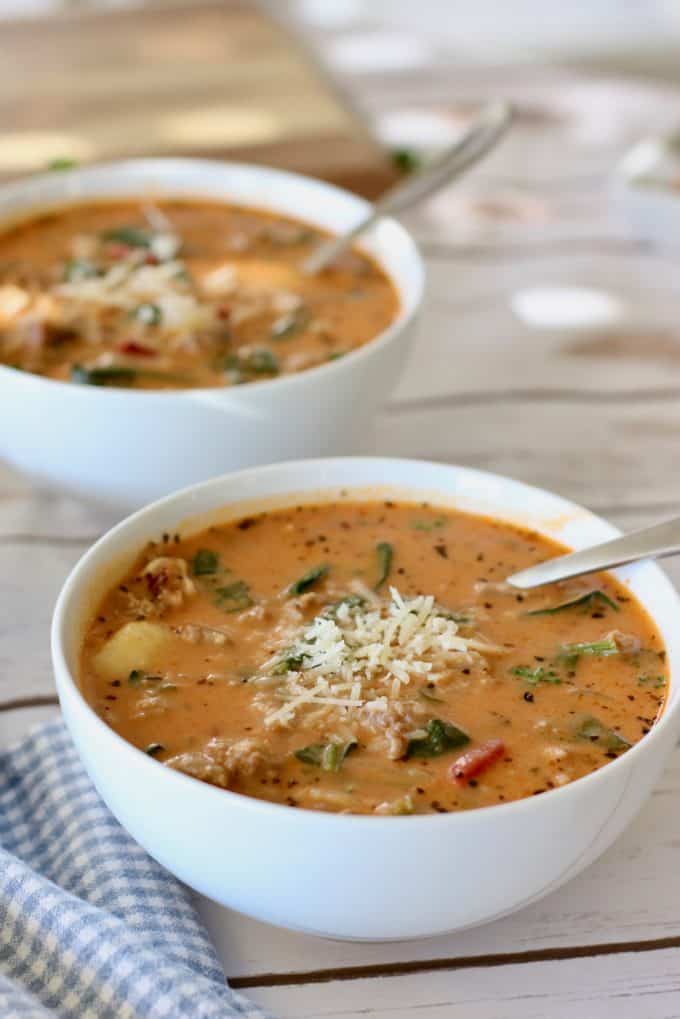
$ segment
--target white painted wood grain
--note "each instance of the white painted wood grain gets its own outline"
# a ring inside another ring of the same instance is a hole
[[[676,1019],[680,1014],[680,955],[676,949],[475,969],[461,969],[342,982],[250,989],[245,992],[250,998],[282,1019],[410,1019],[417,1015],[433,1019],[575,1019]]]
[[[0,595],[1,603],[0,626],[0,703],[54,692],[49,645],[49,631],[53,605],[67,574],[83,550],[69,546],[14,543],[6,546],[0,545]]]
[[[57,706],[42,706],[29,708],[4,711],[0,711],[0,747],[10,747],[21,739],[33,728],[57,717],[59,710]]]

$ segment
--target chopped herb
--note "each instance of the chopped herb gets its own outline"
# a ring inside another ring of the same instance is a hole
[[[273,340],[280,340],[289,339],[304,328],[305,328],[309,321],[309,314],[306,308],[301,307],[293,311],[286,314],[275,320],[271,327],[270,335]]]
[[[148,755],[155,757],[160,753],[165,750],[164,744],[156,743],[151,743],[145,748],[144,752]]]
[[[389,543],[385,542],[381,542],[376,545],[376,552],[378,563],[378,580],[374,586],[374,590],[378,590],[388,578],[391,569],[393,557],[393,546]]]
[[[333,617],[342,606],[347,606],[348,609],[363,608],[366,603],[366,599],[360,595],[356,594],[350,594],[329,605],[325,610],[325,615]]]
[[[193,381],[187,376],[146,369],[111,365],[106,367],[92,368],[87,368],[79,364],[72,365],[70,376],[71,381],[92,386],[124,386],[132,384],[138,379],[148,379],[166,383],[183,384]]]
[[[659,675],[654,676],[650,675],[641,675],[637,681],[639,685],[649,686],[655,689],[659,689],[667,685],[667,681],[666,677]]]
[[[630,748],[631,744],[628,740],[614,730],[607,727],[597,718],[593,716],[588,716],[580,721],[576,733],[578,739],[599,743],[609,751],[617,753],[623,752]]]
[[[121,385],[128,385],[134,381],[138,372],[132,368],[111,366],[109,367],[88,369],[78,364],[72,366],[70,375],[71,381],[83,384],[96,386]]]
[[[160,308],[157,304],[151,303],[142,303],[135,308],[132,315],[140,322],[146,325],[150,325],[154,326],[160,324],[162,317],[162,313]]]
[[[445,517],[438,517],[433,520],[416,520],[411,523],[412,528],[419,531],[428,532],[446,525],[447,521]]]
[[[437,615],[442,618],[452,621],[460,625],[469,625],[473,622],[471,616],[464,613],[459,613],[446,610],[438,610]]]
[[[244,367],[251,372],[257,374],[270,374],[275,375],[279,373],[279,364],[277,359],[271,351],[265,348],[251,352],[243,363]]]
[[[221,366],[223,371],[230,375],[231,381],[235,384],[239,384],[244,381],[243,370],[243,366],[241,360],[236,354],[230,353],[224,359]]]
[[[410,739],[405,757],[421,757],[426,758],[439,756],[468,743],[470,738],[467,734],[455,726],[436,718],[430,720],[427,725],[427,737]]]
[[[315,765],[328,772],[338,772],[348,754],[358,746],[357,740],[350,740],[344,743],[330,742],[326,744],[318,743],[309,745],[295,752],[295,757],[304,763]]]
[[[251,607],[254,603],[248,586],[242,579],[231,584],[224,586],[215,589],[216,599],[216,603],[219,608],[226,612],[237,612]]]
[[[546,670],[542,667],[532,668],[524,666],[520,666],[512,669],[512,674],[523,679],[528,683],[532,685],[536,685],[541,682],[553,684],[559,684],[562,680],[555,672]]]
[[[289,587],[289,594],[294,596],[303,594],[318,581],[328,574],[330,567],[326,564],[319,564],[309,570]]]
[[[435,695],[430,691],[426,688],[422,688],[418,690],[419,695],[425,700],[429,702],[436,703],[445,703],[444,699]]]
[[[121,226],[103,231],[100,235],[103,241],[123,244],[129,247],[146,248],[150,246],[152,238],[148,231],[132,226]]]
[[[128,684],[132,686],[138,686],[145,677],[145,673],[141,670],[133,670],[129,673],[128,680]]]
[[[389,814],[396,816],[410,815],[415,812],[415,808],[412,797],[408,794],[407,794],[402,797],[389,803]]]
[[[76,282],[85,279],[94,278],[98,276],[99,272],[98,268],[92,261],[82,258],[68,260],[64,265],[63,278],[65,282]]]
[[[579,643],[562,645],[558,659],[564,663],[567,667],[572,668],[578,663],[579,658],[583,656],[604,657],[620,653],[616,644],[613,639],[604,639],[600,641]]]
[[[340,359],[345,356],[346,352],[344,351],[337,351],[329,354],[326,361],[332,362]]]
[[[56,157],[48,162],[47,167],[48,171],[64,171],[71,170],[79,166],[79,161],[70,157]]]
[[[192,560],[192,571],[195,576],[213,575],[217,572],[219,565],[219,556],[214,551],[207,549],[199,549],[194,556]]]
[[[609,607],[618,613],[619,607],[610,597],[600,590],[594,590],[575,599],[550,608],[529,611],[525,615],[532,616],[552,615],[570,609],[578,607],[583,607],[586,611],[598,607],[597,603]]]
[[[395,167],[404,173],[411,173],[418,169],[421,165],[421,158],[415,150],[405,147],[396,148],[392,153],[392,160]]]
[[[284,675],[291,671],[298,671],[302,668],[304,660],[309,656],[306,653],[302,652],[297,654],[289,654],[279,660],[272,670],[272,675]]]

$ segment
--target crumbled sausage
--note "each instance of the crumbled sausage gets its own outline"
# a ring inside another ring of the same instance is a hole
[[[388,758],[394,760],[404,757],[408,748],[409,736],[420,720],[419,716],[424,716],[424,710],[415,705],[408,705],[397,701],[377,710],[367,705],[360,711],[360,720],[362,725],[371,732],[376,734],[382,739]]]
[[[188,565],[185,559],[174,557],[157,557],[149,562],[143,570],[142,575],[146,582],[150,597],[162,608],[177,608],[181,606],[186,598],[192,596],[196,591],[195,585],[188,572]]]
[[[230,787],[239,775],[250,777],[267,765],[267,756],[259,744],[251,738],[245,738],[234,743],[215,738],[209,741],[202,751],[188,752],[177,755],[165,761],[169,766],[199,779],[224,788]]]
[[[620,652],[626,654],[635,654],[640,651],[641,644],[640,639],[634,635],[624,633],[618,630],[614,630],[606,635],[607,639],[613,640]]]

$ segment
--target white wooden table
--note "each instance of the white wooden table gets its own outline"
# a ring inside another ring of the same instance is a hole
[[[680,95],[625,82],[578,78],[556,71],[458,71],[450,54],[428,42],[413,65],[366,60],[366,32],[360,25],[353,33],[323,32],[314,42],[389,138],[407,140],[433,136],[442,141],[457,128],[470,102],[501,91],[516,101],[520,115],[512,138],[461,188],[437,199],[410,221],[429,263],[429,293],[419,342],[404,381],[379,419],[371,451],[463,463],[508,473],[579,500],[627,529],[680,511],[680,296],[677,266],[631,239],[608,205],[607,176],[616,158],[640,133],[669,124],[680,110]],[[493,925],[432,941],[375,946],[333,943],[276,930],[204,905],[232,983],[280,1016],[487,1019],[606,1019],[665,1019],[680,1016],[680,766],[679,753],[639,818],[608,853],[576,880],[541,902]],[[54,599],[69,568],[113,518],[58,495],[38,491],[5,468],[0,471],[0,740],[7,742],[56,711],[47,628]],[[614,323],[568,326],[557,293],[548,304],[555,323],[538,327],[521,318],[521,294],[547,287],[594,289]],[[680,580],[680,563],[668,567]]]

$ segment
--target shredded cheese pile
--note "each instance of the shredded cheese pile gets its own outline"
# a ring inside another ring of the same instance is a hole
[[[257,686],[274,689],[274,693],[285,701],[283,706],[269,711],[264,718],[267,726],[288,724],[302,705],[328,705],[347,710],[366,706],[371,710],[385,710],[390,699],[398,700],[413,677],[420,677],[436,683],[453,666],[469,663],[471,652],[492,653],[502,650],[477,639],[461,637],[457,623],[428,594],[406,599],[394,588],[390,588],[390,602],[368,607],[362,599],[348,599],[318,615],[304,628],[295,643],[283,654],[270,659],[251,681]],[[287,670],[286,663],[294,663]]]

